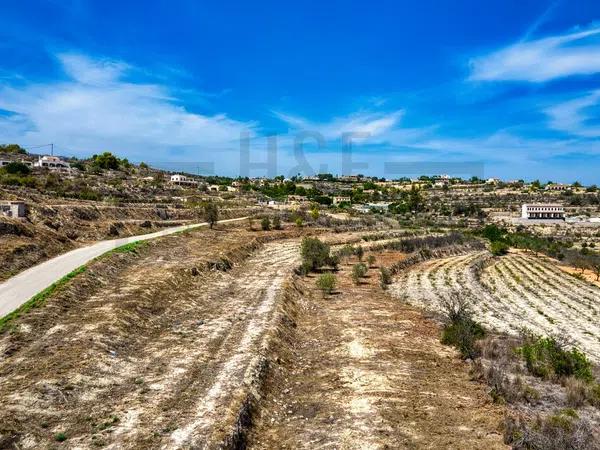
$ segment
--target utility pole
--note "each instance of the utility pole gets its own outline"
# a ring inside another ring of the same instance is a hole
[[[51,147],[51,156],[54,156],[53,151],[53,145],[55,144],[51,143],[50,145]]]

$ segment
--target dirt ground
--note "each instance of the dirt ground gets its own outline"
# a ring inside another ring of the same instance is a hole
[[[376,267],[370,269],[368,275],[358,287],[350,281],[351,264],[345,263],[337,275],[338,287],[335,293],[324,298],[315,286],[316,275],[297,280],[298,300],[295,318],[296,328],[279,349],[279,362],[267,382],[266,391],[256,424],[249,437],[249,447],[257,449],[290,448],[317,448],[364,449],[403,448],[459,449],[505,448],[499,427],[503,417],[503,409],[492,404],[484,388],[470,379],[468,366],[459,359],[453,350],[439,343],[439,327],[417,310],[394,299],[379,288]],[[401,256],[391,253],[380,255],[376,264],[388,264]]]
[[[71,448],[111,447],[116,448],[184,447],[220,438],[232,409],[248,372],[257,364],[263,339],[268,332],[281,290],[298,257],[298,240],[293,238],[262,244],[256,240],[266,233],[232,229],[215,231],[205,230],[161,239],[140,250],[139,254],[114,255],[96,263],[44,306],[32,311],[16,325],[13,331],[0,337],[0,448],[48,448],[67,438],[62,445]],[[269,233],[282,239],[290,233],[282,231]],[[216,269],[205,270],[210,261]]]
[[[600,287],[600,281],[595,273],[591,270],[586,269],[583,272],[579,269],[574,268],[569,266],[561,265],[556,265],[559,269],[569,274],[574,275],[582,276],[590,283]]]
[[[415,310],[380,290],[375,266],[359,287],[350,283],[350,262],[341,265],[337,292],[325,299],[315,288],[316,275],[300,278],[292,275],[300,260],[300,237],[315,230],[291,228],[281,231],[248,231],[239,225],[212,230],[196,230],[151,241],[132,253],[116,254],[100,259],[41,306],[15,321],[11,330],[0,335],[0,448],[25,449],[50,448],[258,448],[503,448],[499,427],[503,410],[491,404],[483,386],[469,379],[468,368],[452,349],[439,344],[439,327]],[[332,233],[321,237],[333,245],[360,241],[361,233]],[[403,256],[397,253],[383,253],[377,263],[387,265]]]

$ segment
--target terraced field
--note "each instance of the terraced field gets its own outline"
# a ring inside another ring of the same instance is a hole
[[[565,336],[576,346],[586,352],[593,361],[600,362],[600,288],[564,273],[549,261],[532,255],[514,252],[499,258],[493,258],[486,250],[462,255],[428,261],[415,266],[401,274],[394,282],[391,292],[397,297],[430,310],[439,310],[439,300],[454,290],[472,295],[477,319],[488,328],[503,332],[516,333],[524,327],[540,334]]]

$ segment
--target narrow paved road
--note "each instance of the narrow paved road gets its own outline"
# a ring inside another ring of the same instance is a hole
[[[186,230],[209,225],[207,222],[195,224],[178,226],[162,230],[154,233],[98,242],[90,246],[79,248],[66,253],[24,271],[0,284],[0,318],[10,313],[41,291],[79,267],[87,263],[93,259],[113,249],[130,243],[152,239]],[[219,221],[219,223],[227,223],[246,220],[247,217],[238,218]]]

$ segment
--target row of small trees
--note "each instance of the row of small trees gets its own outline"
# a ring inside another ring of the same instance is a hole
[[[595,273],[597,280],[600,280],[600,254],[586,246],[579,250],[572,248],[573,243],[569,241],[562,241],[551,238],[536,236],[528,233],[520,232],[510,233],[505,229],[499,227],[493,224],[489,224],[477,233],[490,241],[490,248],[492,253],[497,256],[507,253],[509,247],[513,247],[526,250],[535,254],[541,253],[560,260],[578,269],[583,273],[587,270],[591,270]]]
[[[301,274],[305,274],[327,268],[331,270],[337,270],[341,258],[355,256],[359,259],[358,263],[353,265],[351,273],[351,278],[355,285],[359,285],[362,279],[367,275],[369,268],[372,268],[376,261],[375,255],[369,255],[367,259],[367,264],[363,263],[364,253],[364,249],[360,246],[354,247],[348,244],[332,255],[330,246],[316,238],[309,237],[305,237],[302,242],[301,249],[302,265],[299,271]],[[335,288],[337,283],[335,275],[331,272],[321,273],[316,282],[317,287],[322,290],[324,294],[331,294]],[[379,274],[380,285],[384,290],[391,282],[391,272],[387,269],[381,266]]]

